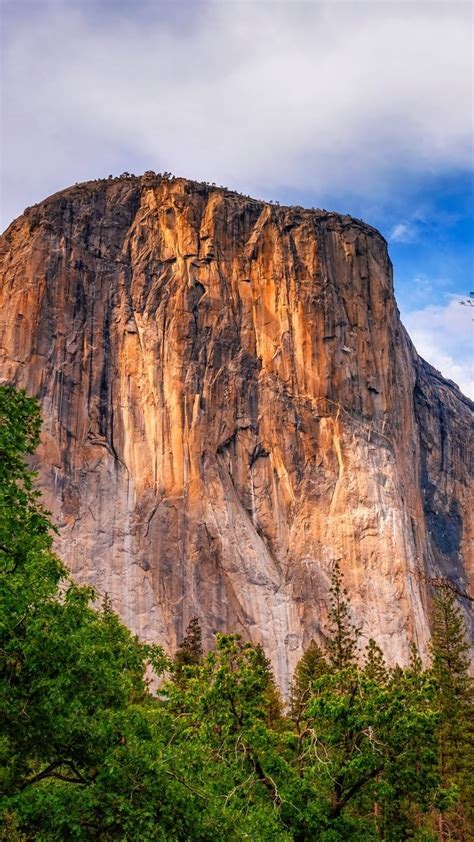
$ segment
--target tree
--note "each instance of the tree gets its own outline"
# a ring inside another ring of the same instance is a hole
[[[244,830],[253,838],[273,840],[290,839],[280,823],[278,810],[281,802],[276,774],[283,768],[290,774],[286,762],[279,754],[279,731],[272,728],[278,719],[279,711],[275,709],[275,685],[269,662],[260,646],[242,641],[239,635],[218,634],[215,646],[193,670],[188,681],[182,682],[171,681],[162,688],[167,700],[173,734],[171,741],[174,761],[186,776],[192,771],[212,804],[212,811],[218,810],[216,804],[225,805],[225,815],[219,819],[220,825],[232,815],[234,824],[227,832],[231,838],[245,839]]]
[[[339,562],[337,560],[334,564],[330,592],[329,627],[329,635],[326,641],[326,647],[330,663],[334,669],[339,670],[349,666],[355,662],[360,634],[360,628],[355,626],[351,621],[348,600],[348,592],[343,586]]]
[[[53,530],[48,514],[39,501],[40,494],[34,488],[35,473],[29,469],[25,458],[34,453],[39,441],[40,417],[38,404],[23,391],[18,391],[8,386],[0,386],[0,571],[3,578],[18,570],[26,571],[33,556],[44,565],[45,586],[55,587],[57,583],[65,574],[65,569],[51,553]]]
[[[203,656],[202,641],[202,633],[198,617],[193,617],[187,626],[184,638],[180,643],[171,664],[171,671],[175,681],[179,683],[185,682],[193,673],[201,661]]]
[[[296,666],[290,691],[290,715],[295,722],[298,729],[300,721],[304,716],[305,709],[312,696],[316,690],[316,683],[319,678],[328,672],[329,667],[326,659],[319,645],[312,639],[309,644],[303,655]]]
[[[174,658],[175,663],[179,669],[185,666],[191,666],[199,664],[202,658],[203,653],[202,644],[202,633],[198,617],[193,617],[190,621],[186,629],[185,635],[179,646]]]
[[[256,657],[256,665],[261,671],[264,680],[263,682],[264,686],[262,691],[265,703],[267,724],[274,726],[280,720],[282,713],[282,701],[281,696],[275,681],[270,660],[266,655],[261,644],[255,645]]]
[[[0,810],[16,821],[20,829],[35,827],[35,810],[43,811],[47,802],[53,813],[68,790],[92,787],[111,746],[115,746],[120,735],[114,722],[116,715],[147,696],[145,669],[150,661],[159,672],[164,666],[161,649],[141,644],[109,609],[97,612],[91,605],[95,595],[91,588],[79,587],[70,580],[64,567],[52,551],[53,527],[34,487],[35,474],[29,469],[26,459],[35,449],[39,440],[40,420],[38,403],[23,392],[2,385],[0,389],[0,601],[2,608],[0,623],[0,788],[3,794]],[[66,807],[64,815],[76,820]]]
[[[293,803],[300,808],[290,817],[298,839],[365,840],[381,838],[395,842],[414,837],[426,821],[422,816],[434,805],[438,784],[436,761],[436,715],[433,704],[433,683],[414,654],[407,669],[387,670],[381,650],[372,639],[367,646],[363,666],[359,667],[356,659],[359,631],[351,622],[347,591],[343,587],[339,565],[335,565],[330,596],[330,631],[326,645],[330,659],[326,666],[317,645],[313,645],[296,670],[293,688],[300,688],[305,698],[303,727],[297,722],[298,735],[293,763],[305,785],[302,796],[292,792]]]
[[[377,684],[382,686],[386,683],[388,676],[387,668],[383,652],[373,639],[370,638],[366,647],[365,658],[364,673],[367,678]]]
[[[469,649],[462,615],[451,588],[447,582],[438,586],[435,591],[433,609],[433,632],[431,646],[432,674],[435,680],[437,701],[440,718],[438,732],[440,776],[445,790],[451,793],[439,815],[438,827],[440,839],[456,838],[462,840],[469,838],[469,826],[474,827],[474,706],[473,681],[469,674]]]

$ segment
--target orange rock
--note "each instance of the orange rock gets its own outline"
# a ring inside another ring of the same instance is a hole
[[[468,580],[468,434],[473,404],[417,355],[398,317],[386,244],[380,233],[359,221],[332,213],[271,206],[225,190],[183,180],[146,177],[93,182],[69,188],[32,208],[12,224],[1,240],[0,375],[41,398],[45,425],[39,457],[45,499],[61,528],[58,549],[76,578],[106,592],[127,624],[140,635],[174,649],[190,616],[199,615],[207,644],[217,630],[234,630],[265,646],[283,688],[310,637],[324,638],[327,596],[333,560],[340,559],[355,615],[367,637],[375,637],[391,661],[406,660],[411,639],[424,651],[429,637],[429,606],[425,583],[416,571],[447,574],[464,589]]]

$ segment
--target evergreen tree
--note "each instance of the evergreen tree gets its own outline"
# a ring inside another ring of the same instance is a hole
[[[367,678],[377,684],[382,686],[386,683],[388,676],[387,668],[384,656],[382,650],[371,637],[368,642],[366,649],[364,671],[366,678]]]
[[[329,634],[326,643],[326,647],[330,663],[335,670],[341,670],[355,663],[360,632],[360,628],[355,626],[351,621],[348,600],[348,592],[344,587],[339,563],[337,560],[334,564],[330,591]]]
[[[456,838],[460,840],[469,839],[469,826],[474,834],[474,692],[473,681],[469,674],[469,649],[461,611],[449,586],[442,584],[436,588],[433,610],[433,632],[431,644],[432,673],[436,684],[440,722],[438,731],[439,753],[439,766],[442,783],[447,790],[451,787],[453,793],[459,793],[456,803],[440,812],[438,826],[440,839]]]
[[[273,725],[281,718],[282,712],[282,699],[274,678],[270,660],[266,655],[261,644],[255,645],[256,657],[256,666],[262,671],[264,678],[264,683],[263,696],[265,700],[266,709],[267,713],[266,720],[269,725]]]
[[[429,674],[423,670],[414,646],[409,666],[403,669],[398,666],[389,672],[386,683],[372,694],[373,716],[378,725],[374,733],[374,748],[382,758],[383,768],[375,787],[375,803],[379,806],[378,826],[381,837],[388,842],[399,842],[410,839],[433,840],[433,836],[430,824],[430,815],[439,791],[439,777],[437,771],[436,713],[433,683]]]
[[[174,673],[178,681],[182,680],[185,675],[186,668],[196,666],[201,662],[203,654],[202,641],[202,633],[198,617],[193,617],[188,624],[184,637],[179,645],[174,657]]]
[[[414,676],[420,676],[423,672],[423,664],[419,654],[419,652],[415,642],[411,642],[410,647],[409,669],[410,669]]]
[[[296,666],[290,691],[290,714],[292,718],[298,725],[303,716],[306,707],[316,689],[316,683],[321,676],[328,672],[329,667],[326,659],[319,645],[312,639],[309,644],[303,655]]]

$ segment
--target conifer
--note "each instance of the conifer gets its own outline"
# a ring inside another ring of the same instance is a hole
[[[113,613],[112,602],[108,592],[105,592],[102,602],[102,612],[104,616],[108,616]]]
[[[439,817],[439,838],[469,839],[468,825],[474,826],[474,697],[473,681],[469,674],[469,649],[462,614],[451,589],[443,584],[436,589],[433,610],[433,634],[430,648],[433,674],[437,689],[437,698],[440,721],[438,731],[440,777],[445,788],[456,787],[460,796],[455,807]]]
[[[408,668],[412,675],[416,677],[421,675],[423,672],[423,665],[416,645],[413,641],[410,645],[410,655]]]
[[[305,708],[312,696],[315,686],[316,681],[328,672],[328,664],[320,647],[313,638],[309,644],[303,655],[297,664],[293,677],[290,693],[290,716],[298,723],[303,713]]]
[[[174,661],[180,672],[183,667],[197,665],[201,662],[203,654],[202,641],[202,633],[198,617],[193,617],[190,621],[186,629],[185,636],[179,645],[174,657]]]
[[[344,587],[339,562],[335,561],[332,576],[332,582],[330,590],[329,635],[326,644],[330,665],[337,670],[342,670],[354,664],[356,660],[357,650],[360,633],[360,627],[356,627],[351,621],[348,600],[348,592]]]
[[[258,643],[255,647],[256,655],[256,665],[263,673],[265,688],[263,692],[265,707],[267,714],[267,720],[268,724],[272,724],[281,718],[282,710],[282,703],[281,696],[275,681],[271,664],[270,659],[266,656],[262,646]]]
[[[382,651],[380,648],[372,638],[370,638],[366,647],[364,671],[366,677],[370,680],[379,685],[383,685],[387,682],[388,674],[385,659]]]

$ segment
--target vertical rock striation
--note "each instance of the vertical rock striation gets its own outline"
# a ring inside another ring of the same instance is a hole
[[[391,660],[405,660],[412,639],[424,650],[429,637],[428,596],[421,572],[448,574],[462,591],[469,579],[468,442],[473,404],[418,357],[398,317],[386,244],[378,231],[345,215],[268,205],[227,191],[184,180],[147,175],[76,185],[29,209],[7,229],[1,243],[0,332],[0,376],[40,397],[45,421],[40,459],[42,487],[60,528],[58,547],[75,577],[109,594],[126,623],[143,637],[173,648],[191,615],[199,615],[208,643],[216,630],[233,629],[265,646],[283,687],[310,637],[324,637],[331,566],[339,558],[356,616],[367,636],[375,636]]]

